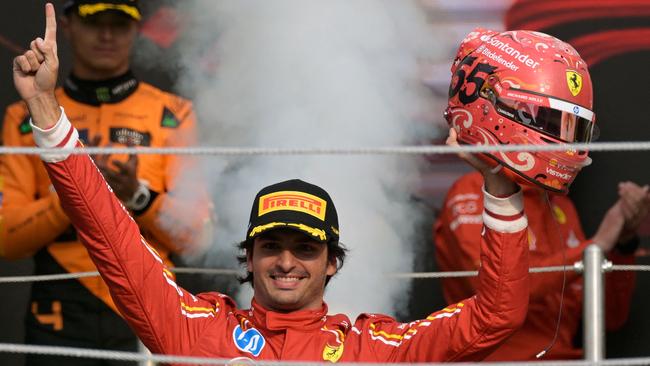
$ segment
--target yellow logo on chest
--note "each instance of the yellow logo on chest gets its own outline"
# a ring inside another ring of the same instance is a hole
[[[334,347],[333,347],[328,344],[324,347],[323,352],[323,360],[328,361],[334,363],[338,362],[341,357],[343,353],[344,345],[342,344],[338,346]]]

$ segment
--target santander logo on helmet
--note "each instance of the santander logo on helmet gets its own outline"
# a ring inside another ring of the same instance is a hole
[[[452,78],[449,90],[449,98],[445,116],[449,124],[456,129],[460,143],[479,145],[531,144],[536,145],[588,142],[592,140],[595,125],[591,79],[586,64],[572,46],[554,37],[540,32],[520,31],[497,32],[478,28],[466,36],[462,42],[451,68]],[[500,164],[507,168],[504,172],[522,184],[535,185],[554,192],[567,193],[570,185],[580,170],[591,162],[587,151],[568,150],[563,151],[541,152],[491,152],[479,156],[493,166]]]

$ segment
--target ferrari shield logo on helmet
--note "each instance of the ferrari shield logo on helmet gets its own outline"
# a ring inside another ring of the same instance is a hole
[[[577,96],[581,91],[583,83],[582,82],[582,77],[578,72],[571,70],[567,70],[566,73],[568,87],[570,91],[573,96]]]

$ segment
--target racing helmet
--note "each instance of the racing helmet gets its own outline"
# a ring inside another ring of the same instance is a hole
[[[552,36],[538,32],[521,30],[498,32],[477,28],[462,41],[451,69],[452,77],[449,89],[449,97],[445,117],[450,126],[458,130],[458,139],[461,144],[484,145],[530,144],[535,145],[590,142],[595,133],[595,116],[593,106],[592,84],[586,63],[572,46]],[[519,183],[538,186],[553,192],[566,194],[577,173],[591,162],[587,151],[567,149],[560,151],[526,152],[522,151],[479,153],[480,158],[492,166],[502,165],[506,174]]]

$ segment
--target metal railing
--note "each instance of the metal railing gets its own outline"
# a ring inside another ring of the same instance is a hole
[[[605,260],[603,252],[599,246],[593,244],[584,249],[582,265],[584,281],[583,296],[583,320],[584,359],[590,361],[602,361],[605,357],[605,325],[604,302],[604,272],[611,269],[612,265],[610,261]]]

